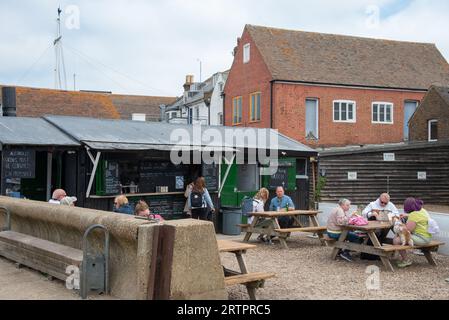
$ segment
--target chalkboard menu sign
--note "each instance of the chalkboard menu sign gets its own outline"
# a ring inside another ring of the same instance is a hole
[[[204,177],[206,182],[206,186],[209,192],[210,191],[218,191],[219,187],[219,179],[218,174],[219,176],[218,166],[214,164],[203,164],[202,170],[202,174]]]
[[[119,173],[119,164],[116,162],[107,162],[107,164],[105,172],[105,193],[108,195],[113,195],[120,194],[121,192],[121,185]]]
[[[269,182],[269,189],[275,189],[280,186],[284,186],[284,189],[288,189],[288,170],[294,166],[295,165],[291,162],[279,162],[278,165],[278,169],[276,173],[270,177]]]
[[[185,187],[185,178],[188,173],[188,167],[181,165],[175,165],[170,162],[147,162],[141,162],[139,166],[139,191],[145,193],[157,192],[157,187],[168,187],[168,192],[175,192],[184,191]]]
[[[8,150],[3,150],[3,172],[5,178],[30,179],[35,179],[35,165],[36,155],[35,151],[29,150],[14,150],[16,151]]]
[[[178,215],[182,215],[185,205],[186,199],[183,195],[179,196],[169,195],[163,195],[159,196],[144,197],[143,200],[146,201],[150,208],[151,213],[155,214],[159,214],[165,216]],[[135,207],[135,205],[139,199],[134,199],[130,201]]]

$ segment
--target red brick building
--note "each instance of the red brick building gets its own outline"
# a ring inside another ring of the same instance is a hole
[[[296,31],[246,25],[243,34],[234,50],[234,61],[225,88],[225,126],[261,127],[274,128],[296,140],[314,147],[320,147],[399,142],[408,138],[408,122],[429,88],[433,84],[449,84],[449,65],[434,44],[429,44],[383,40]]]
[[[420,105],[412,117],[409,122],[410,130],[410,141],[427,141],[431,142],[442,141],[449,141],[449,87],[440,87],[432,86]]]

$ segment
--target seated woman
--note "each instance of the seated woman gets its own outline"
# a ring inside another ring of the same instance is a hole
[[[253,208],[252,212],[264,212],[264,207],[269,198],[269,193],[268,189],[264,188],[261,188],[258,192],[253,199]],[[265,219],[259,219],[259,220],[256,226],[262,228],[267,227],[266,224]],[[264,242],[267,241],[262,233],[261,235],[259,235],[257,239]],[[248,218],[248,224],[252,224],[254,217],[253,218],[252,216]]]
[[[404,203],[404,210],[408,217],[406,225],[407,229],[411,232],[411,237],[415,245],[424,245],[430,243],[432,239],[432,235],[428,232],[429,220],[429,215],[423,207],[423,201],[413,198],[407,198]],[[407,253],[405,250],[399,252],[402,260],[398,262],[398,267],[403,268],[412,265],[411,261],[407,259]],[[401,245],[402,242],[399,236],[394,238],[393,243],[396,245]]]
[[[118,213],[132,215],[134,214],[133,210],[126,196],[122,195],[117,197],[116,197],[114,201],[114,207],[113,211],[116,213]]]
[[[142,217],[150,219],[156,219],[161,221],[165,221],[164,220],[161,215],[156,214],[152,214],[148,205],[145,201],[141,200],[140,200],[135,207],[135,215],[139,217]]]
[[[348,199],[343,199],[339,201],[339,202],[337,207],[333,209],[328,219],[327,226],[327,232],[328,236],[332,239],[338,240],[342,233],[341,225],[347,225],[352,215],[353,214],[349,214],[351,203]],[[362,239],[358,235],[353,232],[349,232],[346,239],[350,242],[361,243]],[[343,259],[347,261],[352,261],[352,258],[348,250],[339,250],[339,256]]]

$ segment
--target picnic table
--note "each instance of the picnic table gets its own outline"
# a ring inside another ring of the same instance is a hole
[[[309,232],[318,234],[318,237],[324,246],[326,243],[323,235],[326,230],[326,227],[321,227],[316,216],[322,211],[306,210],[293,210],[291,211],[267,212],[254,212],[249,214],[249,216],[253,216],[254,218],[251,224],[240,225],[242,231],[246,232],[244,239],[245,243],[249,241],[253,233],[263,235],[270,237],[278,237],[283,247],[287,249],[288,247],[286,240],[293,232]],[[290,228],[281,228],[277,220],[282,217],[292,217],[294,220],[294,227]],[[308,217],[311,226],[304,226],[300,218],[302,217]]]
[[[346,225],[340,227],[344,230],[343,231],[338,241],[326,240],[332,243],[333,249],[331,256],[332,260],[335,260],[340,249],[370,254],[379,256],[383,264],[388,271],[395,272],[391,262],[395,252],[410,249],[421,249],[423,252],[430,265],[435,266],[437,265],[431,254],[431,251],[437,251],[439,246],[445,244],[441,242],[431,241],[428,245],[420,246],[413,246],[392,245],[382,244],[376,235],[376,231],[389,230],[394,226],[389,222],[381,221],[370,221],[366,226]],[[345,242],[347,236],[350,231],[357,232],[368,235],[364,239],[363,243],[360,244],[356,243]],[[367,244],[370,239],[373,245],[372,246]]]
[[[257,246],[249,244],[227,240],[217,240],[218,248],[220,253],[233,253],[237,259],[239,265],[240,271],[236,271],[228,269],[223,266],[225,278],[225,285],[230,286],[238,284],[245,285],[251,300],[256,300],[256,289],[263,287],[265,280],[274,277],[275,273],[258,272],[250,273],[247,266],[243,255],[245,254],[247,250],[257,248]]]

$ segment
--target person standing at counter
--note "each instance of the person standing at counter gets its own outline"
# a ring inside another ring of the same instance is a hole
[[[205,183],[205,177],[198,177],[195,182],[188,198],[188,209],[191,211],[193,219],[207,220],[208,212],[208,207],[213,212],[215,212],[215,209]]]
[[[114,201],[114,207],[113,211],[116,213],[126,214],[130,215],[134,215],[134,211],[129,203],[129,202],[126,196],[122,195],[117,197],[116,197]]]
[[[190,195],[192,192],[194,185],[194,181],[187,185],[184,195],[186,199],[186,201],[185,206],[183,211],[186,215],[191,217],[192,215],[191,209],[189,207],[189,201]]]

